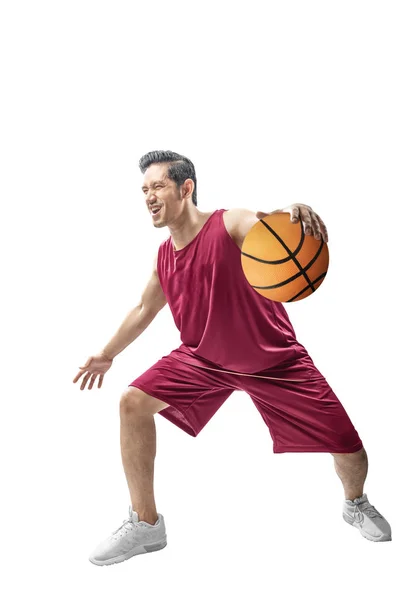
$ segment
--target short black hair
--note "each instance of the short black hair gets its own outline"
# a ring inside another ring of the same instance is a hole
[[[153,164],[164,163],[171,163],[168,169],[168,177],[175,182],[177,186],[182,185],[187,178],[192,179],[194,183],[194,187],[192,195],[192,200],[195,206],[197,206],[197,182],[195,170],[193,163],[186,157],[177,153],[167,150],[169,151],[152,151],[142,156],[139,162],[139,168],[143,174],[149,166]]]

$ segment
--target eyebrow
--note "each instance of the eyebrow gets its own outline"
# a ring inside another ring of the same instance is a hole
[[[156,181],[153,181],[150,185],[164,184],[165,182],[165,180],[160,180]],[[142,186],[142,191],[146,188],[148,187],[145,185]]]

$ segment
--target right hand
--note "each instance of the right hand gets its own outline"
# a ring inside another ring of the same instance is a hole
[[[91,380],[88,389],[92,389],[97,376],[100,375],[98,383],[98,388],[102,388],[101,387],[105,373],[109,370],[112,365],[113,359],[108,358],[101,351],[100,353],[89,357],[85,364],[80,367],[80,370],[72,382],[76,383],[85,372],[86,374],[82,381],[80,389],[83,390],[90,376]]]

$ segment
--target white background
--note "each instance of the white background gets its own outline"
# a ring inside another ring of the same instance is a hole
[[[398,566],[398,349],[399,105],[399,7],[397,1],[207,2],[23,2],[3,0],[0,13],[1,91],[2,310],[1,528],[2,586],[5,598],[135,598],[216,599],[221,597],[290,599],[399,597]],[[87,560],[92,549],[127,517],[129,498],[119,450],[119,397],[131,381],[181,342],[167,305],[144,334],[116,358],[101,387],[83,391],[72,380],[87,357],[103,348],[138,299],[150,275],[154,255],[169,229],[155,230],[142,198],[139,160],[147,151],[169,149],[188,156],[197,167],[199,211],[238,207],[269,211],[298,201],[311,205],[329,226],[330,269],[322,287],[308,299],[286,306],[298,337],[343,403],[365,445],[370,463],[365,492],[392,525],[393,541],[385,544],[370,543],[341,519],[343,491],[330,454],[273,454],[269,432],[248,396],[236,391],[196,439],[157,415],[156,502],[167,523],[168,547],[101,570]]]

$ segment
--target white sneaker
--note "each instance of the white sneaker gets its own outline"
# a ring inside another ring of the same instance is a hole
[[[129,505],[129,518],[125,520],[121,526],[95,548],[89,558],[92,563],[96,565],[108,565],[121,562],[139,554],[160,550],[167,545],[167,541],[164,517],[158,513],[158,518],[155,524],[152,525],[144,521],[138,521],[138,515]]]
[[[353,500],[345,500],[343,506],[343,517],[346,522],[358,528],[363,536],[370,541],[391,541],[391,527],[385,518],[369,502],[365,493],[360,497]]]

